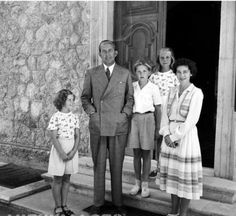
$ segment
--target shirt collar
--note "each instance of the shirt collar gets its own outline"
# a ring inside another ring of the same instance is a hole
[[[140,86],[138,82],[138,81],[134,82],[133,83],[133,87],[135,88],[139,88],[141,90]],[[151,82],[150,83],[149,79],[147,83],[142,89],[146,87],[147,86],[149,86]]]
[[[193,87],[194,89],[194,84],[193,86],[192,82],[186,90],[186,91],[190,91],[188,92],[192,91]]]
[[[169,71],[163,72],[157,71],[158,74],[163,75],[168,75],[174,72],[172,70],[171,68]]]
[[[103,65],[106,72],[107,68],[109,68],[110,72],[110,74],[112,74],[115,64],[114,62],[114,64],[108,67],[108,66],[104,64]]]
[[[192,91],[192,90],[194,87],[193,83],[192,83],[182,92],[188,91],[188,92]],[[176,88],[176,92],[179,92],[179,89],[180,85],[179,85],[174,88]]]

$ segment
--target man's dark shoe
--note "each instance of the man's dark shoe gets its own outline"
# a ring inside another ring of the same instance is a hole
[[[116,206],[116,212],[118,212],[114,215],[121,216],[127,216],[127,212],[125,208],[122,206],[118,206],[117,208]]]
[[[91,216],[100,215],[102,211],[102,206],[97,206],[93,205],[90,210],[89,213]]]

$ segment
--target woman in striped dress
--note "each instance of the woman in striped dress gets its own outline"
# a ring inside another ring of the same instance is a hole
[[[186,216],[190,200],[195,199],[199,199],[202,194],[202,167],[200,147],[196,125],[199,119],[202,106],[203,94],[201,90],[193,85],[190,80],[191,77],[196,75],[197,69],[195,63],[188,59],[178,59],[174,65],[174,70],[180,83],[180,85],[171,89],[169,94],[167,103],[164,108],[161,123],[160,134],[164,137],[161,148],[160,163],[160,189],[165,191],[171,194],[171,200],[172,204],[171,213],[167,216]]]

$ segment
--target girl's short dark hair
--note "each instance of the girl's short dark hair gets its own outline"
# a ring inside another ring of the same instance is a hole
[[[174,65],[173,69],[174,73],[176,73],[177,67],[182,66],[187,66],[189,68],[190,72],[192,75],[192,77],[195,77],[197,73],[197,67],[195,62],[189,59],[185,58],[179,58],[181,59],[177,59]]]
[[[70,90],[66,89],[63,89],[59,91],[56,96],[53,102],[53,103],[57,109],[57,110],[61,111],[66,102],[68,95],[73,95],[73,100],[75,100],[75,96]]]
[[[143,59],[139,59],[134,63],[133,68],[136,73],[136,71],[138,66],[143,65],[147,67],[148,71],[152,72],[153,70],[154,65],[152,61],[150,59],[142,58]]]

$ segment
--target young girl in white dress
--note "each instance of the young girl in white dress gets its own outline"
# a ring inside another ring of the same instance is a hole
[[[173,50],[170,48],[166,47],[160,49],[159,54],[157,58],[157,68],[155,72],[151,75],[149,79],[152,83],[156,84],[159,88],[160,93],[162,100],[162,109],[164,108],[163,107],[166,102],[167,98],[170,88],[171,88],[178,85],[180,83],[179,82],[176,76],[172,71],[173,65],[175,61]],[[160,148],[162,140],[162,136],[160,136],[158,140],[155,141],[155,158],[157,162],[157,167],[150,173],[149,177],[152,178],[156,178],[157,174],[159,171],[159,160]]]
[[[48,169],[48,173],[54,176],[53,180],[52,191],[53,196],[55,203],[54,215],[61,216],[67,216],[74,215],[74,212],[67,208],[67,198],[69,190],[70,182],[70,175],[78,172],[78,157],[79,133],[79,121],[78,116],[72,113],[72,109],[75,97],[71,91],[66,89],[62,89],[57,95],[53,102],[58,111],[52,115],[47,129],[51,131],[51,133],[53,144],[50,154],[49,161]]]

